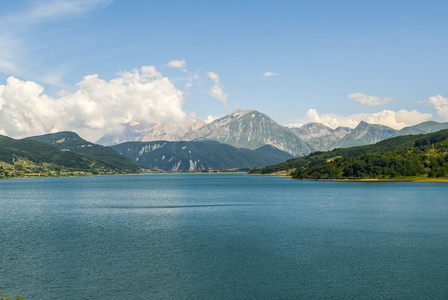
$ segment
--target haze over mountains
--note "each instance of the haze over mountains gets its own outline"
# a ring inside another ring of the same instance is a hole
[[[433,132],[448,128],[448,123],[439,123],[432,121],[425,122],[398,130],[382,125],[360,122],[356,128],[340,127],[333,129],[320,123],[309,123],[299,127],[291,128],[280,125],[268,116],[255,110],[237,110],[232,113],[208,123],[199,119],[189,120],[181,124],[166,123],[162,124],[151,124],[145,128],[141,123],[125,124],[125,131],[128,141],[140,141],[144,142],[161,141],[216,141],[234,146],[238,148],[256,149],[265,145],[269,145],[295,156],[301,156],[316,151],[324,151],[336,148],[344,148],[372,144],[391,137],[410,134],[420,134]],[[96,143],[106,145],[115,145],[117,141],[124,142],[124,135],[104,137]]]

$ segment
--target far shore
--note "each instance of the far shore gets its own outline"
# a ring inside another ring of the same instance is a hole
[[[292,178],[291,176],[287,176],[294,180],[320,181],[337,181],[358,182],[448,182],[448,178],[416,178],[412,177],[408,178],[404,177],[400,178],[392,178],[386,179],[370,178],[356,179],[352,178],[334,179],[308,179],[306,178],[302,179]]]
[[[439,178],[417,177],[384,178],[349,178],[327,179],[320,179],[306,178],[300,179],[296,178],[292,178],[290,171],[281,171],[273,173],[265,174],[248,174],[251,175],[260,175],[277,176],[288,177],[294,180],[319,181],[334,181],[357,182],[439,182],[448,183],[448,177]],[[22,176],[10,177],[1,179],[37,178],[64,177],[89,177],[105,175],[131,175],[154,174],[206,174],[229,173],[246,173],[242,171],[233,170],[225,171],[222,170],[218,171],[201,172],[203,171],[165,171],[159,170],[157,171],[151,171],[132,173],[99,174],[86,173],[82,174],[70,174],[59,176],[49,176],[33,174],[25,174]]]
[[[340,181],[363,182],[448,182],[448,177],[439,178],[417,177],[411,177],[389,178],[381,178],[383,179],[375,178],[362,178],[358,179],[354,178],[350,178],[328,179],[322,179],[304,178],[302,179],[294,178],[290,175],[290,171],[280,171],[275,173],[263,174],[249,174],[252,175],[263,175],[278,176],[289,177],[294,180],[320,181]]]

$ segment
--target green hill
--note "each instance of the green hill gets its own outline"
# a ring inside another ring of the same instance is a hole
[[[290,160],[280,164],[262,169],[255,170],[251,173],[265,174],[284,170],[292,170],[290,174],[294,178],[305,179],[404,179],[412,177],[423,178],[448,177],[448,129],[437,132],[424,135],[401,136],[382,141],[373,145],[343,149],[337,149],[326,152],[316,152],[304,157]]]
[[[113,146],[111,147],[115,150],[131,159],[139,165],[146,168],[152,168],[175,171],[210,170],[223,170],[237,168],[252,168],[258,166],[265,166],[270,164],[279,162],[292,157],[290,154],[269,146],[253,150],[236,148],[232,146],[215,142],[178,142],[157,141],[153,142],[129,142]]]
[[[0,178],[9,178],[21,176],[63,176],[78,175],[101,174],[107,174],[119,172],[126,172],[127,170],[102,161],[69,151],[65,151],[55,146],[42,142],[30,139],[25,139],[17,140],[4,136],[0,136]]]
[[[99,160],[112,167],[117,167],[134,172],[139,170],[138,166],[128,158],[120,154],[108,147],[106,147],[89,142],[83,139],[77,134],[73,132],[64,131],[62,132],[47,134],[39,136],[29,137],[28,139],[39,141],[64,149],[81,154],[85,156]]]
[[[397,147],[403,145],[410,145],[416,141],[420,136],[416,135],[411,135],[407,136],[400,136],[381,141],[375,144],[348,148],[341,148],[323,152],[321,150],[302,157],[290,159],[284,162],[258,169],[251,170],[250,174],[269,174],[301,168],[318,164],[337,157],[348,156],[355,156],[368,153],[377,153],[391,151]]]
[[[439,123],[434,121],[427,121],[422,123],[404,128],[398,131],[397,135],[418,134],[424,134],[436,132],[448,128],[448,124],[447,122],[443,123]]]

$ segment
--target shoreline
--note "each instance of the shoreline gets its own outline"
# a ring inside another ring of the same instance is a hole
[[[280,172],[265,174],[247,174],[250,175],[258,175],[277,176],[288,177],[293,180],[319,181],[334,181],[357,182],[441,182],[448,183],[448,177],[437,178],[419,177],[411,177],[405,178],[407,177],[393,178],[358,178],[360,179],[353,178],[349,178],[327,179],[320,179],[304,178],[302,179],[298,178],[294,178],[286,171],[280,171]]]
[[[319,181],[336,181],[357,182],[439,182],[448,183],[448,178],[406,178],[386,179],[371,178],[355,179],[308,179],[306,178],[302,179],[296,178],[292,178],[291,176],[287,176],[294,180]]]
[[[247,172],[241,171],[234,171],[236,170],[229,171],[221,170],[205,172],[201,171],[169,171],[159,170],[161,171],[146,172],[148,171],[127,173],[97,174],[89,173],[76,175],[72,174],[68,175],[59,175],[61,176],[53,175],[35,175],[37,174],[29,175],[25,174],[21,176],[17,176],[2,178],[0,180],[19,179],[42,178],[55,178],[78,177],[94,177],[99,176],[122,175],[135,175],[158,174],[223,174],[227,173],[231,174],[247,174]]]
[[[212,174],[235,173],[244,173],[247,175],[260,175],[288,177],[293,180],[318,181],[329,181],[352,182],[433,182],[448,183],[448,177],[438,178],[418,177],[414,177],[390,178],[386,179],[382,178],[362,178],[358,179],[354,178],[346,178],[330,179],[294,178],[285,171],[278,172],[274,173],[264,174],[250,174],[246,172],[231,171],[229,172],[224,171],[206,172],[197,172],[193,171],[181,172],[175,172],[165,171],[163,172],[150,172],[128,173],[104,174],[89,174],[61,176],[20,176],[15,177],[3,178],[1,179],[15,179],[38,178],[52,178],[75,177],[89,177],[113,175],[133,175],[156,174]]]

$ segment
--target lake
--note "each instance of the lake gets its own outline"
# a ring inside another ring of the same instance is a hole
[[[334,182],[298,181],[276,176],[251,176],[243,174],[150,174],[146,175],[16,179],[0,181],[0,290],[6,294],[21,295],[27,299],[315,299],[448,299],[448,183],[419,182]]]

